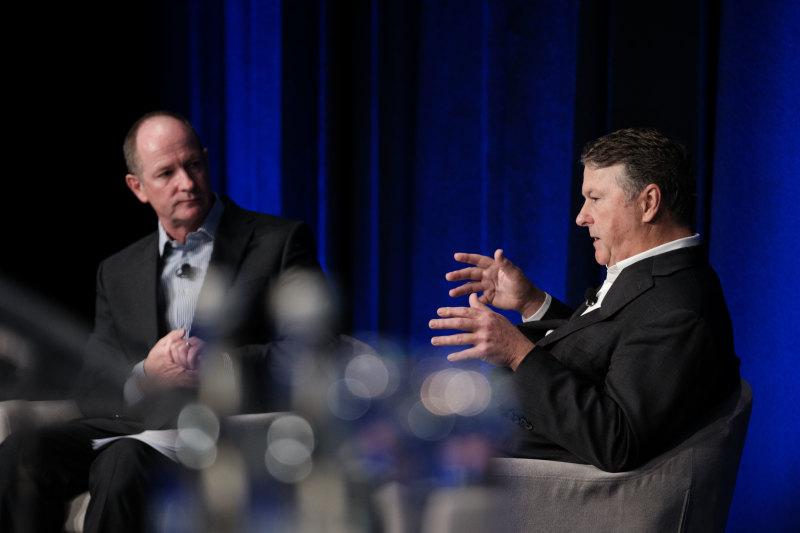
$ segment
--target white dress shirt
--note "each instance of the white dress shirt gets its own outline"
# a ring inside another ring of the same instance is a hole
[[[692,236],[678,239],[655,247],[620,261],[611,267],[607,267],[606,275],[605,279],[596,296],[596,301],[585,310],[582,315],[600,308],[605,297],[614,282],[618,277],[624,268],[644,259],[675,250],[699,245],[702,241],[698,233]],[[523,317],[524,323],[541,319],[550,307],[552,300],[552,296],[546,293],[546,299],[543,305],[534,314],[529,317]]]

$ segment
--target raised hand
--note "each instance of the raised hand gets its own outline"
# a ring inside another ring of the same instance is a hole
[[[473,266],[446,273],[446,279],[450,281],[469,281],[449,291],[449,295],[453,297],[482,292],[479,298],[480,303],[494,306],[501,309],[514,310],[525,316],[532,316],[545,301],[545,293],[538,288],[527,278],[523,272],[503,255],[503,251],[499,249],[495,251],[494,258],[478,254],[459,253],[453,254],[456,261],[473,265]]]
[[[465,331],[466,333],[432,337],[430,342],[435,346],[446,346],[473,345],[473,347],[447,355],[448,361],[458,361],[470,359],[478,359],[497,366],[507,366],[514,370],[535,345],[504,317],[480,302],[477,294],[473,293],[469,297],[470,307],[444,307],[437,310],[439,319],[432,319],[429,323],[430,329],[452,329]]]

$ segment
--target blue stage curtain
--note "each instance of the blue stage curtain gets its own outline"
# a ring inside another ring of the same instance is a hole
[[[792,381],[799,369],[790,339],[798,320],[791,297],[798,293],[798,237],[789,217],[798,188],[791,156],[798,135],[800,16],[796,2],[734,1],[489,1],[222,1],[204,0],[189,4],[191,114],[219,166],[215,186],[245,206],[309,221],[317,237],[322,264],[338,290],[345,330],[377,334],[398,344],[409,357],[447,353],[429,348],[427,323],[439,306],[465,303],[448,297],[444,273],[458,267],[451,254],[462,250],[488,254],[500,247],[542,287],[572,304],[601,277],[584,230],[575,227],[582,171],[576,159],[584,142],[622,126],[655,126],[684,142],[697,158],[699,193],[697,223],[728,294],[744,376],[754,386],[755,406],[728,531],[784,531],[794,519],[792,501],[798,497],[798,389]]]
[[[572,167],[574,84],[577,38],[577,2],[467,2],[457,7],[451,3],[426,3],[421,15],[417,120],[414,150],[414,211],[408,222],[412,245],[410,338],[424,346],[431,334],[426,325],[440,305],[468,305],[466,298],[451,300],[446,292],[455,285],[444,280],[444,273],[462,266],[453,260],[453,252],[475,252],[491,256],[498,247],[538,283],[563,299],[566,293],[567,232],[573,216],[570,206]]]
[[[282,28],[282,4],[281,0],[223,2],[211,0],[192,3],[188,12],[191,46],[189,59],[190,71],[189,94],[192,118],[208,147],[215,187],[235,198],[246,208],[273,213],[282,213],[281,134],[282,108],[281,104]]]
[[[799,324],[796,297],[800,292],[800,237],[792,219],[800,196],[800,181],[795,174],[800,133],[800,5],[796,2],[755,2],[738,0],[722,3],[713,190],[711,210],[711,258],[723,282],[734,323],[737,349],[742,359],[742,373],[754,388],[754,406],[728,531],[796,531],[800,528],[796,510],[800,491],[800,420],[798,378],[800,374],[796,336]]]
[[[218,164],[217,187],[247,207],[307,220],[316,231],[323,265],[340,290],[349,329],[377,331],[408,346],[428,345],[427,321],[439,305],[451,305],[443,273],[458,267],[451,255],[458,250],[491,254],[498,247],[558,297],[566,297],[567,231],[574,215],[570,203],[578,3],[524,2],[356,2],[347,7],[338,2],[200,2],[192,12],[191,113]]]

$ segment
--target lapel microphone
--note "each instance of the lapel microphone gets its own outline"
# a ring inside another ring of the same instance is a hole
[[[596,304],[598,299],[598,290],[594,288],[587,288],[585,294],[586,304],[588,308]]]
[[[177,269],[176,274],[179,278],[183,278],[192,279],[194,275],[194,271],[191,265],[185,263]]]

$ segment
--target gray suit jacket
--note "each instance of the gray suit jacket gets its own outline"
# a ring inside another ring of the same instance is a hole
[[[511,456],[589,463],[608,471],[628,470],[644,463],[696,429],[706,413],[726,398],[739,383],[739,358],[735,355],[730,317],[717,275],[707,262],[703,247],[692,247],[662,254],[636,263],[624,269],[605,298],[601,308],[581,316],[584,306],[566,319],[564,305],[557,301],[540,324],[524,324],[519,327],[536,345],[514,373],[508,374],[505,386],[514,391],[507,413],[517,426],[506,447]],[[545,330],[554,327],[555,331],[542,338]]]
[[[270,291],[280,276],[296,268],[307,269],[324,280],[316,255],[311,229],[305,223],[245,210],[224,198],[225,210],[219,224],[209,268],[199,297],[200,301],[210,296],[209,279],[221,280],[222,296],[212,313],[195,317],[191,334],[213,342],[242,360],[244,411],[252,411],[282,408],[276,404],[283,395],[271,378],[269,358],[279,335],[267,305]],[[158,339],[168,332],[160,322],[158,299],[159,256],[157,231],[103,261],[98,269],[95,321],[80,382],[77,388],[77,398],[84,414],[91,417],[121,417],[144,423],[150,429],[170,424],[178,407],[193,397],[194,390],[180,390],[152,397],[130,410],[123,405],[123,387],[134,365],[145,358]]]

